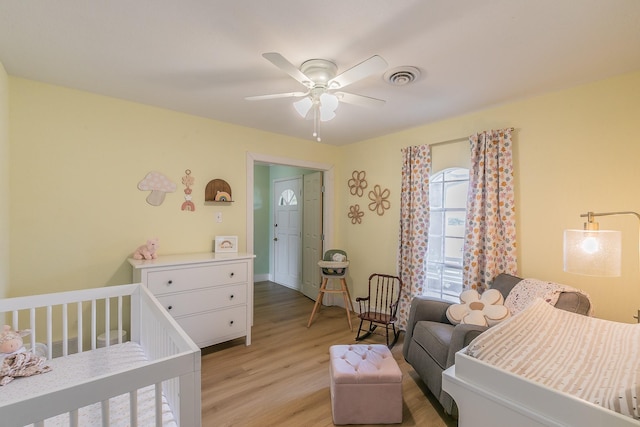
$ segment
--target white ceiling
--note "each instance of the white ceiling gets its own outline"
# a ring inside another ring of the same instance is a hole
[[[392,68],[411,65],[422,71],[419,80],[408,86],[391,86],[378,74],[350,85],[346,91],[386,100],[384,107],[373,109],[341,103],[334,120],[321,124],[323,143],[343,145],[496,105],[640,69],[640,0],[239,0],[235,1],[201,0],[1,0],[0,5],[0,61],[10,75],[55,84],[310,140],[313,124],[296,115],[290,98],[247,102],[246,96],[306,90],[302,85],[261,56],[264,52],[278,52],[296,66],[313,57],[335,61],[339,73],[376,54],[382,56]]]

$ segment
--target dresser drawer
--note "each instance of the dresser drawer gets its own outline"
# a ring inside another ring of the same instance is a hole
[[[246,262],[233,263],[195,267],[164,269],[156,271],[148,271],[146,283],[149,289],[154,295],[160,295],[168,293],[186,291],[214,285],[221,285],[247,282],[247,274],[248,268]]]
[[[246,306],[240,306],[232,308],[183,317],[176,319],[178,323],[199,347],[207,346],[243,336],[247,335],[246,310]]]
[[[236,284],[238,285],[221,286],[202,289],[196,292],[186,292],[174,294],[167,294],[157,297],[158,301],[166,308],[173,317],[177,317],[200,312],[244,304],[247,302],[247,288],[246,284]]]

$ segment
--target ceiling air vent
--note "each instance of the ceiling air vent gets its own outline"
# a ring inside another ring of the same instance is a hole
[[[410,66],[402,66],[387,71],[384,75],[384,79],[388,84],[396,86],[402,86],[410,84],[418,79],[420,75],[420,71],[418,68]]]

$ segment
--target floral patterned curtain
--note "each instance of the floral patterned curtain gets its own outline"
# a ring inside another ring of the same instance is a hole
[[[467,212],[463,262],[463,289],[476,289],[480,292],[487,289],[496,275],[503,272],[515,275],[517,271],[515,209],[511,129],[487,131],[470,136],[471,154],[471,166],[469,188],[467,203]]]
[[[398,265],[398,271],[404,286],[399,305],[398,314],[400,329],[405,330],[409,314],[411,301],[415,296],[422,295],[426,276],[424,265],[427,249],[427,244],[429,228],[429,177],[431,169],[431,148],[427,145],[402,148],[403,161],[402,172],[400,227]]]

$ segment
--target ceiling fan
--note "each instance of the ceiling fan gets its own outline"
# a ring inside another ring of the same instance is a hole
[[[335,117],[335,112],[340,102],[369,107],[381,106],[385,104],[384,100],[342,91],[344,87],[378,72],[384,71],[388,65],[382,57],[375,55],[347,70],[337,75],[337,65],[331,61],[323,59],[313,59],[303,62],[299,69],[277,52],[271,52],[261,55],[266,59],[285,72],[306,87],[306,91],[271,94],[246,97],[247,100],[264,100],[280,98],[302,98],[294,103],[295,110],[303,117],[314,120],[314,130],[313,135],[320,143],[319,122],[331,120]]]

